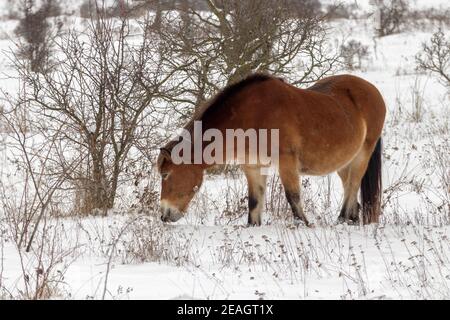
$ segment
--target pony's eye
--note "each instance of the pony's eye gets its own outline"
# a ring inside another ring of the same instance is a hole
[[[170,173],[162,173],[161,175],[163,180],[166,180],[168,178],[169,174]]]

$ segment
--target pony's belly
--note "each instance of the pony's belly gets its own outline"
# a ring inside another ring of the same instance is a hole
[[[339,170],[341,167],[345,167],[345,165],[341,166],[325,168],[316,168],[302,167],[299,172],[301,175],[318,176],[323,176],[328,175]]]
[[[317,149],[312,152],[304,153],[306,152],[300,152],[300,173],[304,175],[322,176],[330,174],[343,168],[349,164],[357,155],[362,146],[362,141],[357,143],[350,144],[343,148],[331,148]]]
[[[302,135],[302,142],[298,148],[300,167],[300,173],[307,175],[326,175],[339,170],[348,165],[357,155],[363,146],[366,136],[366,127],[364,121],[352,120],[351,124],[339,122],[330,123],[326,125],[327,130],[320,131],[321,134],[314,134],[314,131],[304,131],[307,133]]]

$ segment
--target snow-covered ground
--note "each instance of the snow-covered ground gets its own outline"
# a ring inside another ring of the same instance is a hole
[[[151,299],[260,299],[380,299],[417,298],[436,299],[449,298],[449,227],[401,226],[372,226],[363,228],[344,226],[327,226],[310,230],[281,224],[252,228],[237,226],[216,226],[179,224],[175,226],[163,226],[158,224],[158,231],[145,217],[128,224],[131,220],[116,216],[108,219],[86,219],[80,222],[65,221],[68,235],[73,238],[77,234],[81,249],[67,260],[75,260],[65,271],[64,282],[58,293],[62,297],[78,298]],[[8,289],[21,284],[22,278],[20,258],[12,246],[6,244],[4,251],[4,277]],[[142,263],[139,256],[145,252],[159,261]],[[122,234],[119,243],[110,240],[110,234],[117,236],[127,224],[130,229]],[[116,245],[113,261],[108,265],[111,243]],[[33,267],[36,261],[25,259],[25,265]],[[104,286],[106,273],[110,266],[106,292]],[[136,227],[140,230],[138,235],[130,232],[136,232]]]
[[[171,225],[165,225],[154,217],[129,212],[119,208],[106,217],[54,219],[43,242],[44,266],[38,265],[39,253],[20,253],[6,235],[6,225],[0,226],[0,297],[23,296],[23,288],[40,277],[39,269],[55,265],[50,274],[58,289],[51,295],[56,298],[175,299],[440,299],[450,299],[450,191],[443,183],[442,175],[449,174],[450,107],[449,92],[435,77],[415,71],[415,56],[437,28],[433,26],[425,30],[413,30],[381,38],[374,38],[372,25],[368,19],[333,21],[331,37],[354,39],[368,46],[370,55],[363,63],[362,69],[352,72],[376,85],[386,101],[388,112],[383,138],[384,213],[380,225],[362,226],[334,225],[342,197],[342,189],[336,176],[308,178],[304,185],[304,201],[307,215],[317,223],[313,229],[292,226],[290,211],[282,198],[277,177],[271,177],[263,227],[245,228],[246,200],[241,207],[238,202],[245,198],[246,186],[244,177],[209,177],[194,200],[186,217]],[[1,69],[0,86],[4,91],[17,90],[16,84],[7,76],[10,69],[5,55],[0,56]],[[3,19],[0,23],[0,48],[5,49],[12,46],[9,36],[17,22]],[[416,8],[430,7],[443,8],[449,5],[446,0],[422,1],[411,1]],[[3,180],[10,169],[6,164],[7,149],[0,145],[2,168],[0,174]],[[369,1],[352,1],[361,5],[362,10],[370,10]],[[242,209],[231,214],[226,210],[230,207]],[[324,196],[330,187],[331,193],[328,199]],[[449,28],[442,30],[449,36]]]

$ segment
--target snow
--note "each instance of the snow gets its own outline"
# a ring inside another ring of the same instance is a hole
[[[283,202],[275,212],[270,210],[271,206],[267,203],[262,227],[245,228],[245,205],[237,217],[225,215],[226,208],[245,195],[246,186],[242,175],[236,178],[208,177],[184,219],[169,225],[161,223],[157,217],[131,213],[119,207],[107,217],[59,218],[51,222],[55,227],[46,236],[64,235],[56,250],[62,255],[67,252],[63,263],[58,263],[55,270],[60,270],[59,290],[53,293],[53,298],[94,299],[387,299],[450,299],[450,219],[448,190],[440,184],[436,150],[448,150],[450,121],[449,112],[449,91],[433,76],[415,71],[415,55],[436,29],[412,30],[378,39],[374,37],[371,24],[364,20],[332,21],[337,40],[342,34],[369,46],[370,55],[362,70],[351,72],[370,81],[380,90],[389,109],[384,133],[384,183],[386,204],[381,224],[368,226],[334,225],[342,196],[342,189],[336,176],[308,178],[309,183],[304,193],[306,211],[310,219],[316,222],[316,228],[293,227],[290,211]],[[24,270],[32,277],[38,265],[37,252],[21,253],[5,235],[4,226],[0,227],[0,297],[21,297],[20,292],[25,287]],[[0,88],[10,93],[17,89],[17,82],[11,79],[11,69],[6,53],[0,57],[1,72]],[[0,24],[0,49],[4,52],[13,46],[10,38],[17,22],[4,19]],[[418,95],[423,101],[424,113],[419,121],[408,120]],[[449,6],[446,0],[426,0],[411,3],[416,8]],[[362,11],[372,11],[369,0],[354,0]],[[332,190],[330,203],[326,205],[323,194],[329,182]],[[6,163],[8,149],[0,146],[1,158]],[[6,180],[7,167],[3,165],[0,174]],[[81,24],[80,19],[73,19],[71,23]],[[400,185],[390,193],[390,186]],[[273,195],[281,191],[274,188]],[[449,29],[443,30],[449,36]]]
[[[448,298],[449,282],[449,245],[448,241],[449,227],[436,228],[395,226],[378,227],[372,226],[367,227],[331,226],[313,229],[296,228],[282,225],[247,228],[239,226],[196,226],[179,224],[175,227],[164,227],[166,232],[173,232],[174,237],[185,238],[187,253],[180,250],[179,254],[189,256],[178,264],[158,262],[138,263],[120,263],[120,259],[114,263],[109,275],[106,298],[123,299],[175,299],[179,297],[197,299],[257,299],[261,296],[268,299],[379,299],[416,298],[438,299]],[[105,278],[106,261],[95,254],[99,251],[85,243],[84,256],[77,259],[66,271],[64,281],[69,284],[71,297],[81,299],[102,297]],[[21,272],[17,267],[19,260],[13,246],[7,245],[4,253],[5,279],[14,285],[19,282]],[[82,221],[83,229],[89,225],[105,223],[113,224],[117,217],[98,221]]]

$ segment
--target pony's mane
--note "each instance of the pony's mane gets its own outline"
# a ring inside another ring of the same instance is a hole
[[[194,121],[201,120],[206,113],[219,108],[225,104],[229,99],[233,97],[244,89],[253,84],[263,82],[267,80],[275,79],[283,81],[282,79],[263,73],[254,73],[240,81],[229,85],[222,90],[218,93],[211,99],[202,104],[194,114],[190,121],[183,127],[190,132],[194,131],[193,130]],[[162,149],[167,149],[165,150],[171,151],[174,146],[179,142],[179,138],[175,138],[177,139],[168,142]]]

